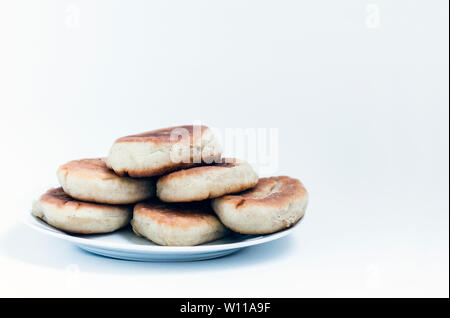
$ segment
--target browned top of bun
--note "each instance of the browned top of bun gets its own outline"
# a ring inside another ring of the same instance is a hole
[[[196,175],[201,175],[217,170],[225,169],[234,167],[242,163],[238,160],[233,158],[221,158],[220,162],[207,165],[190,168],[176,171],[168,174],[160,178],[159,181],[161,183],[174,179],[183,178],[187,176]]]
[[[134,209],[134,214],[144,217],[156,222],[161,223],[174,228],[185,228],[195,226],[214,224],[218,222],[218,220],[211,207],[209,201],[205,201],[192,203],[165,203],[154,199],[137,204]]]
[[[112,207],[113,205],[102,204],[77,200],[73,198],[68,195],[63,191],[62,187],[54,188],[49,190],[41,196],[39,200],[41,203],[45,203],[54,205],[58,207],[71,206],[76,208],[85,207],[93,208],[102,209],[106,207]]]
[[[217,199],[224,203],[234,204],[237,209],[244,206],[250,205],[273,206],[284,206],[289,204],[292,200],[305,198],[304,197],[308,194],[302,183],[297,179],[291,178],[287,176],[277,176],[279,177],[260,178],[258,184],[253,188],[238,194],[232,195],[227,195]]]
[[[113,170],[109,169],[106,165],[104,158],[95,158],[91,159],[83,159],[71,161],[67,163],[60,166],[58,170],[60,172],[69,172],[67,171],[81,173],[85,172],[88,174],[93,175],[93,174],[97,175],[101,174],[102,176],[114,178],[114,177],[118,177]]]
[[[208,126],[198,125],[185,125],[181,126],[176,126],[165,128],[155,130],[133,135],[122,137],[116,140],[116,143],[123,142],[151,142],[156,144],[161,143],[175,143],[181,141],[182,139],[180,135],[185,133],[190,136],[190,143],[192,144],[196,138],[200,138],[205,131],[209,130]]]

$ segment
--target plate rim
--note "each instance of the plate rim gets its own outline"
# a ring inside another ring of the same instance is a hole
[[[53,228],[48,229],[37,223],[39,221],[44,222],[33,216],[30,211],[22,221],[28,226],[42,233],[62,239],[62,240],[85,246],[94,246],[98,248],[108,249],[132,252],[146,252],[169,253],[182,253],[205,252],[209,252],[221,250],[239,249],[246,247],[253,246],[269,242],[286,236],[292,233],[302,221],[304,216],[294,225],[287,229],[275,233],[260,235],[259,236],[255,235],[252,239],[240,242],[229,243],[213,245],[181,246],[144,245],[134,244],[112,243],[107,243],[100,241],[96,241],[86,238],[71,235],[53,227],[47,224],[46,225]]]

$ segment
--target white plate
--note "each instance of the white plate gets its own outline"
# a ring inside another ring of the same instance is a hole
[[[63,232],[47,224],[29,213],[25,219],[25,223],[35,229],[41,232],[73,243],[82,249],[100,255],[113,258],[138,261],[191,261],[209,259],[220,257],[233,253],[243,248],[269,242],[283,237],[289,234],[298,226],[299,222],[292,228],[272,234],[255,236],[256,235],[248,235],[232,234],[222,239],[205,244],[196,246],[163,246],[157,245],[143,238],[136,236],[129,226],[113,233],[94,235],[76,235]]]

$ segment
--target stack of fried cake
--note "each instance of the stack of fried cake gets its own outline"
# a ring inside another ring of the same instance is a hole
[[[305,214],[308,198],[307,192],[299,180],[285,176],[259,178],[251,166],[243,160],[222,157],[222,149],[211,129],[205,126],[186,125],[161,129],[120,138],[114,142],[107,158],[84,159],[69,162],[59,167],[57,175],[61,187],[49,190],[33,204],[32,214],[59,229],[70,233],[87,234],[109,233],[130,224],[135,234],[144,237],[159,245],[190,246],[213,241],[234,232],[245,234],[268,234],[291,227]]]

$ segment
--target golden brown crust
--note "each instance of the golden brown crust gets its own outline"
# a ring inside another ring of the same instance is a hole
[[[107,167],[112,168],[119,176],[129,176],[137,178],[157,176],[181,169],[185,169],[213,162],[220,160],[221,154],[221,148],[212,131],[207,126],[193,125],[184,125],[171,127],[119,138],[113,145],[106,161]]]
[[[247,205],[276,206],[288,205],[293,200],[302,198],[306,196],[307,192],[303,185],[299,180],[285,176],[277,176],[279,177],[260,178],[258,184],[253,188],[236,195],[226,195],[219,199],[223,203],[232,203],[236,209],[244,208]]]
[[[172,139],[171,136],[172,132],[175,132],[175,130],[186,130],[190,136],[194,136],[194,138],[189,138],[192,145],[196,138],[195,134],[198,133],[200,138],[205,131],[210,129],[206,126],[184,125],[182,126],[176,126],[155,130],[133,135],[122,137],[116,140],[116,143],[123,142],[151,142],[156,144],[163,143],[176,143],[180,141],[180,135],[178,139]]]
[[[93,203],[75,200],[68,196],[61,188],[49,189],[38,201],[33,203],[32,214],[52,226],[66,232],[83,234],[106,233],[114,231],[128,224],[132,213],[132,205],[110,205]]]
[[[209,202],[183,203],[165,203],[155,200],[150,200],[145,202],[137,204],[134,208],[134,213],[165,225],[176,228],[186,228],[205,224],[209,224],[213,225],[217,223],[217,219],[214,214]]]
[[[101,175],[107,178],[109,177],[113,178],[117,177],[113,170],[109,169],[106,165],[105,158],[94,158],[92,159],[83,159],[71,161],[67,163],[60,166],[59,171],[84,173],[91,174]]]
[[[159,180],[162,182],[168,181],[172,179],[176,179],[181,178],[192,175],[198,175],[212,172],[216,170],[231,168],[237,165],[238,161],[233,158],[221,158],[220,163],[215,163],[208,165],[198,166],[190,168],[181,168],[184,170],[179,170],[171,173],[160,178]]]
[[[169,165],[156,168],[143,169],[139,170],[133,169],[129,169],[121,171],[114,171],[120,176],[127,176],[135,178],[141,178],[153,176],[157,176],[161,175],[181,169],[186,169],[200,165],[196,163],[179,163],[175,164],[173,163]]]
[[[220,160],[221,156],[220,154],[215,156],[203,157],[203,163],[192,163],[194,162],[186,163],[181,162],[179,163],[169,163],[163,166],[157,168],[139,169],[128,169],[113,171],[118,175],[122,177],[128,176],[134,178],[141,178],[159,176],[176,171],[184,169],[188,169],[201,166],[206,164],[204,162],[216,162]]]
[[[112,205],[103,204],[97,203],[87,202],[74,199],[68,195],[63,191],[62,187],[51,189],[45,193],[41,196],[39,201],[43,203],[48,203],[54,205],[58,207],[68,206],[72,206],[76,208],[87,207],[97,209],[101,209],[111,207]]]

